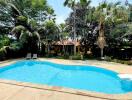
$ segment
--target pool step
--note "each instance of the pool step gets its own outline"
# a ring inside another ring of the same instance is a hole
[[[118,76],[122,79],[128,80],[132,80],[132,74],[119,74]]]
[[[132,91],[132,74],[120,74],[117,76],[121,78],[121,83],[122,89],[128,91]]]

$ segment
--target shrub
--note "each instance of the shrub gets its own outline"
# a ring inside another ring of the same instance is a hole
[[[106,62],[107,61],[111,61],[112,59],[112,57],[106,56],[105,57]]]
[[[132,65],[132,61],[129,61],[125,64]]]
[[[128,61],[124,60],[115,59],[111,59],[111,57],[107,57],[105,60],[107,61],[119,63],[123,64],[132,65],[132,60],[126,60]]]
[[[81,60],[81,54],[76,54],[78,55],[70,56],[70,59],[75,60]]]
[[[10,41],[8,37],[6,36],[0,35],[0,48],[2,48],[4,46],[8,46],[10,43]]]
[[[10,47],[15,50],[20,50],[21,47],[22,49],[22,44],[19,42],[14,42],[12,43],[11,43]]]
[[[69,54],[67,53],[65,54],[64,55],[64,59],[69,59]]]

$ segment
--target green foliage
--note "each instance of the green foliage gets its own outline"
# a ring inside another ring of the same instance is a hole
[[[47,19],[47,15],[50,14],[52,15],[54,12],[54,10],[48,5],[46,0],[0,0],[0,10],[1,8],[0,13],[1,13],[0,16],[0,22],[5,26],[11,25],[12,23],[12,25],[16,24],[17,20],[17,17],[20,16],[19,18],[21,21],[25,21],[25,18],[31,18],[32,19],[38,21],[36,22],[41,21],[43,21]],[[26,16],[25,17],[24,19],[24,17],[21,16]]]
[[[33,30],[37,30],[37,25],[38,25],[36,20],[28,19],[29,22],[28,23],[32,28]]]
[[[46,21],[44,25],[45,25],[46,28],[54,30],[56,27],[55,23],[51,20],[47,21]]]
[[[67,28],[66,24],[62,23],[58,26],[59,30],[60,33],[58,34],[60,35],[60,39],[66,39],[69,35],[69,34],[66,29]]]
[[[130,60],[127,61],[125,60],[111,59],[112,58],[108,57],[104,60],[111,62],[122,63],[120,64],[132,65],[132,61]]]
[[[45,34],[42,34],[45,35],[46,40],[47,39],[51,41],[53,41],[57,39],[58,39],[59,32],[59,28],[57,26],[54,22],[55,21],[49,20],[50,21],[46,21],[43,26],[45,27],[42,29],[45,29]],[[43,37],[45,37],[43,36],[41,36]]]
[[[129,4],[129,10],[128,8],[129,16],[129,21],[132,22],[132,4]]]
[[[13,42],[12,44],[11,42],[10,48],[12,48],[14,50],[19,50],[23,47],[22,43],[18,42]]]
[[[76,54],[76,55],[69,57],[73,60],[83,60],[81,58],[81,54]]]
[[[52,8],[48,7],[47,10],[48,13],[50,14],[54,14],[54,10]]]
[[[132,40],[130,36],[127,35],[131,35],[131,23],[130,25],[126,22],[131,21],[132,11],[131,13],[132,6],[130,5],[127,7],[123,6],[125,5],[120,5],[120,2],[114,3],[107,3],[106,1],[96,7],[91,7],[90,5],[91,1],[89,0],[65,0],[64,5],[67,6],[72,9],[72,11],[68,19],[67,20],[66,24],[60,24],[59,26],[54,22],[55,18],[54,9],[47,4],[47,0],[0,0],[0,32],[8,33],[12,28],[12,32],[16,37],[17,38],[16,42],[11,43],[10,39],[6,36],[0,36],[0,53],[1,57],[4,57],[6,52],[5,53],[6,48],[3,46],[9,46],[15,51],[19,50],[24,47],[27,51],[27,48],[33,49],[38,47],[36,47],[40,41],[44,43],[50,47],[50,45],[51,45],[57,41],[62,41],[67,38],[71,37],[73,39],[79,37],[82,45],[85,49],[85,53],[89,48],[93,48],[97,45],[96,43],[98,35],[98,30],[100,22],[101,22],[105,25],[104,28],[106,38],[107,42],[107,46],[110,47],[113,41],[114,46],[111,47],[115,47],[120,43],[124,44],[123,45],[123,46],[127,46],[131,44]],[[72,31],[74,24],[74,12],[76,16],[75,23],[76,21],[75,25],[77,36],[75,37],[73,35],[73,31]],[[79,54],[76,54],[78,55],[72,57],[72,59],[81,59]],[[69,58],[69,54],[65,54],[64,58]],[[128,40],[124,42],[123,41],[123,40]],[[124,25],[128,25],[128,27],[126,26]]]
[[[16,23],[20,24],[20,23],[24,25],[26,25],[28,19],[24,16],[18,16],[17,19],[18,22]]]
[[[6,36],[4,36],[0,35],[0,48],[4,47],[2,46],[6,46],[10,45],[10,39]]]
[[[111,37],[116,38],[122,37],[127,31],[128,29],[128,27],[124,25],[118,25],[112,29],[111,33]]]
[[[31,0],[31,3],[33,7],[39,9],[43,9],[47,3],[47,1],[45,0]]]
[[[4,47],[0,49],[0,60],[4,60],[5,58],[6,53],[6,49]]]
[[[14,27],[11,32],[12,33],[16,36],[17,40],[19,40],[20,36],[21,38],[24,32],[25,34],[26,28],[24,26],[20,25],[19,25],[15,27]]]
[[[67,53],[65,54],[64,54],[63,58],[65,59],[69,59],[69,54]]]

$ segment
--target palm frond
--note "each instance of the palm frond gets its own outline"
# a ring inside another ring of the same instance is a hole
[[[9,6],[16,12],[17,12],[18,15],[22,15],[18,8],[14,5],[12,3],[8,3]]]
[[[115,7],[121,4],[121,2],[119,1],[114,4]]]
[[[92,0],[88,0],[87,5],[88,7],[90,5],[91,1]]]
[[[15,27],[14,27],[11,32],[12,33],[18,34],[16,33],[23,31],[21,30],[25,31],[26,29],[24,26],[20,25]]]
[[[36,31],[32,33],[34,34],[32,35],[35,35],[37,37],[38,41],[40,41],[40,37],[41,38],[39,33]]]
[[[64,5],[65,6],[67,6],[69,1],[70,0],[65,0]]]

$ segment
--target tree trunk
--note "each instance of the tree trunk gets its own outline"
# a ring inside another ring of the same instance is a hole
[[[63,43],[63,55],[65,55],[65,45]]]
[[[76,10],[74,6],[74,12],[73,10],[74,14],[74,28],[73,26],[74,30],[73,28],[74,32],[74,55],[76,55]]]
[[[49,43],[47,46],[47,52],[49,56]]]
[[[103,57],[103,49],[101,49],[101,60]]]

